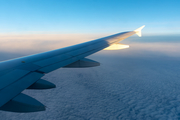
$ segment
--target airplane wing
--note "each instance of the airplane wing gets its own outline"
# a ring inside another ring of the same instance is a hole
[[[90,67],[99,66],[101,63],[85,58],[85,57],[104,49],[109,50],[114,50],[118,49],[127,48],[127,45],[123,45],[118,42],[123,40],[128,37],[134,34],[141,36],[141,31],[144,26],[143,26],[133,31],[124,32],[116,34],[102,38],[87,42],[68,47],[58,49],[38,54],[23,57],[5,61],[0,62],[0,110],[15,112],[32,112],[41,111],[45,110],[45,106],[41,103],[35,99],[20,92],[26,89],[48,89],[57,87],[54,84],[47,81],[41,79],[45,74],[55,70],[62,67],[77,68]]]

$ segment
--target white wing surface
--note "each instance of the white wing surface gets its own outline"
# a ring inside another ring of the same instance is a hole
[[[55,70],[62,67],[78,68],[89,67],[99,66],[101,63],[85,58],[85,57],[104,49],[109,47],[109,46],[113,45],[117,48],[122,48],[122,44],[117,43],[132,35],[137,34],[141,37],[141,29],[145,26],[143,26],[133,31],[125,32],[116,34],[102,38],[76,45],[59,49],[38,54],[23,57],[6,61],[0,62],[0,109],[5,111],[18,112],[32,112],[41,111],[45,110],[45,106],[43,104],[31,97],[21,93],[24,89],[48,89],[57,87],[54,84],[47,81],[41,79],[45,74]],[[109,49],[114,49],[113,47]],[[128,47],[123,47],[126,48]]]

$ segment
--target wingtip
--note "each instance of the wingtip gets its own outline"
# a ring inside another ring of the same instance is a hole
[[[141,31],[145,26],[146,25],[144,25],[140,27],[133,31],[137,33],[136,34],[140,37],[142,36]]]

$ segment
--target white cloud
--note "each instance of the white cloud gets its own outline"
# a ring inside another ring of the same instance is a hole
[[[39,52],[43,52],[46,51],[60,48],[68,46],[73,45],[91,40],[99,38],[107,35],[89,34],[34,34],[30,35],[26,34],[28,35],[0,35],[0,51],[12,53],[27,53],[25,52],[32,54]],[[153,53],[158,53],[170,56],[180,56],[179,54],[180,50],[180,43],[176,42],[134,42],[138,39],[137,37],[135,38],[132,37],[128,40],[134,39],[133,42],[129,42],[125,43],[130,45],[130,48],[128,49],[132,50],[126,54],[130,54],[136,52],[140,52],[149,51]],[[147,37],[145,39],[149,40]],[[124,42],[125,41],[126,42],[126,40],[122,41]]]
[[[100,35],[94,34],[93,35],[89,34],[31,34],[32,35],[28,34],[24,35],[0,35],[0,50],[6,52],[10,52],[14,53],[28,51],[45,51],[55,49],[72,45],[84,42],[95,39],[100,37]]]

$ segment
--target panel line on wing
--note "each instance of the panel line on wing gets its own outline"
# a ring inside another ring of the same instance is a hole
[[[17,69],[14,70],[0,77],[0,90],[8,86],[9,85],[13,84],[15,82],[19,79],[23,77],[29,73],[30,71],[23,70]]]

